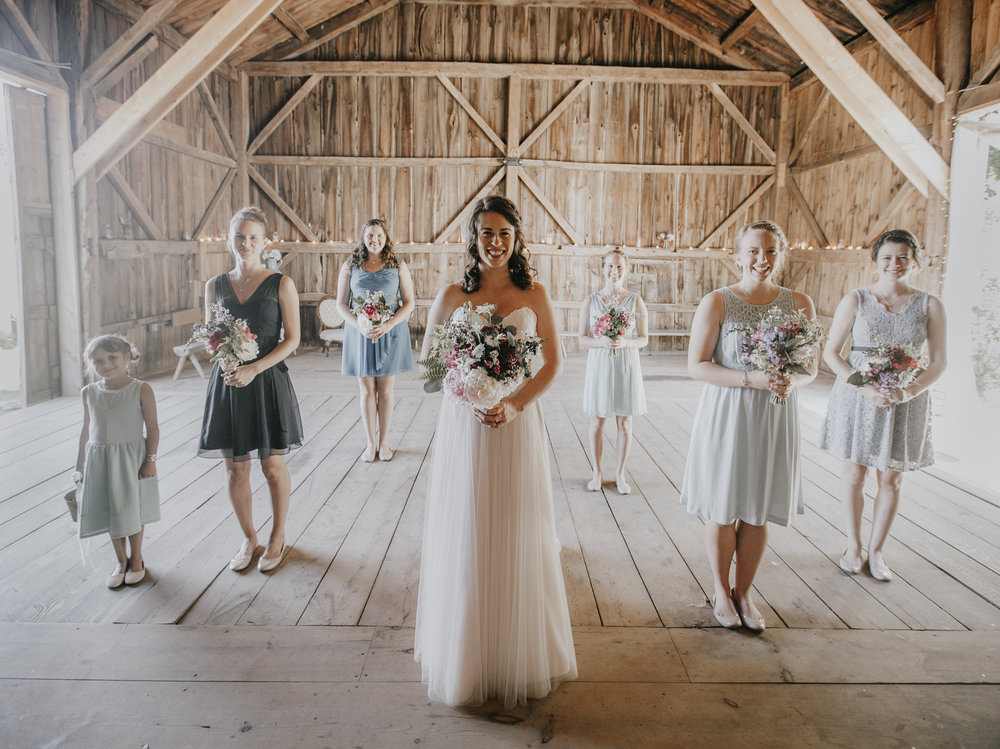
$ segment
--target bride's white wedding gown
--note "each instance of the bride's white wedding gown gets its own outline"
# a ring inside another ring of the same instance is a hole
[[[431,699],[454,705],[480,704],[490,698],[501,699],[506,707],[544,696],[563,681],[576,678],[577,670],[553,512],[548,448],[541,408],[537,399],[505,426],[494,430],[479,424],[469,406],[445,396],[435,437],[426,506],[416,621],[414,654],[419,663]],[[535,332],[535,314],[530,308],[521,307],[504,319],[521,331]]]

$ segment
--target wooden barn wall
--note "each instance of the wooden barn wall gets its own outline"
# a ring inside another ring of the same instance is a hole
[[[17,213],[19,234],[21,281],[24,319],[18,325],[24,342],[25,360],[24,385],[27,404],[46,400],[60,394],[60,372],[55,253],[46,132],[45,97],[23,88],[7,85],[10,108],[13,159],[17,192]]]
[[[1000,42],[1000,4],[995,0],[973,0],[973,18],[970,50],[971,54],[970,67],[971,71],[977,71],[985,61],[987,57]]]
[[[28,23],[53,60],[61,59],[57,53],[57,35],[56,14],[54,3],[44,0],[4,0],[5,4],[12,5],[17,8]],[[35,54],[22,43],[20,35],[16,33],[5,18],[0,17],[0,49],[11,51],[34,58]]]

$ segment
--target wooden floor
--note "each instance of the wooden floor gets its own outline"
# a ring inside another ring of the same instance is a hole
[[[82,416],[78,398],[61,399],[0,416],[0,746],[414,746],[724,746],[1000,746],[1000,497],[994,491],[960,484],[954,463],[906,476],[902,507],[885,555],[896,576],[891,584],[843,574],[835,564],[844,548],[837,494],[838,462],[814,447],[829,381],[802,391],[804,513],[791,528],[773,527],[755,590],[770,629],[760,637],[719,629],[705,598],[710,582],[700,523],[677,503],[690,427],[701,387],[686,377],[682,355],[643,355],[650,412],[636,422],[630,469],[633,494],[588,493],[587,421],[579,408],[584,358],[571,355],[564,376],[543,400],[552,456],[553,490],[581,678],[526,708],[455,710],[428,702],[411,654],[427,468],[439,401],[406,377],[398,377],[392,462],[369,464],[360,461],[363,440],[354,381],[339,375],[339,358],[305,351],[290,361],[308,441],[288,458],[294,488],[286,533],[293,550],[275,574],[232,573],[225,566],[241,541],[223,486],[222,464],[194,456],[205,387],[189,368],[180,380],[154,379],[160,417],[159,477],[163,520],[147,527],[144,554],[150,574],[142,584],[109,592],[102,582],[115,564],[107,538],[80,543],[61,496],[69,488]],[[254,468],[255,516],[262,539],[269,531],[269,504],[261,473]],[[605,450],[605,473],[613,475],[611,439]]]

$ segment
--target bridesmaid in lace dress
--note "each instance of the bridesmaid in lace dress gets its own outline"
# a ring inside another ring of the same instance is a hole
[[[490,196],[477,201],[470,218],[464,282],[444,287],[438,294],[428,314],[428,331],[444,320],[462,314],[462,304],[493,304],[505,323],[542,338],[541,366],[519,389],[489,410],[479,410],[446,395],[441,405],[428,482],[413,651],[431,698],[453,705],[474,705],[496,697],[507,707],[545,696],[561,682],[576,677],[576,661],[554,519],[548,444],[539,398],[558,376],[562,363],[552,307],[546,290],[533,280],[516,207],[504,197]],[[424,341],[423,358],[429,353],[429,335]]]
[[[620,494],[629,494],[632,490],[625,478],[625,468],[631,444],[633,416],[641,416],[647,409],[638,350],[648,344],[646,307],[640,295],[625,291],[625,281],[629,272],[629,261],[623,250],[615,248],[606,254],[602,262],[603,288],[589,295],[581,307],[579,321],[579,342],[588,351],[584,385],[583,410],[591,419],[590,440],[593,474],[587,485],[588,491],[600,491],[602,487],[601,461],[603,449],[603,432],[606,419],[613,416],[617,426],[616,488]],[[615,341],[594,332],[595,322],[614,306],[630,314],[634,320],[628,330]]]
[[[413,369],[408,320],[414,305],[413,283],[407,264],[397,258],[384,219],[372,218],[365,223],[351,258],[343,264],[339,275],[337,300],[338,308],[346,326],[342,360],[342,374],[357,376],[359,386],[362,421],[367,435],[367,445],[361,459],[367,462],[390,460],[394,454],[388,443],[392,417],[394,375]],[[367,292],[382,291],[393,312],[391,318],[364,331],[359,328],[354,299],[364,299]]]
[[[827,416],[822,429],[820,446],[844,461],[840,489],[848,546],[838,565],[851,575],[862,571],[861,519],[864,501],[864,482],[869,468],[875,468],[878,486],[868,548],[868,566],[873,579],[888,582],[893,575],[881,554],[899,503],[903,473],[933,464],[930,422],[931,403],[928,389],[941,375],[946,365],[946,325],[944,307],[936,297],[910,287],[905,280],[918,261],[919,243],[912,233],[898,229],[885,232],[872,244],[871,255],[877,275],[876,283],[847,293],[837,307],[824,353],[824,362],[837,376],[829,401]],[[881,344],[909,345],[919,350],[926,346],[927,367],[909,387],[889,393],[870,384],[855,388],[846,379],[865,362],[865,348]],[[845,351],[849,337],[852,347]]]
[[[773,279],[781,267],[788,245],[783,231],[772,221],[757,221],[742,228],[735,237],[736,261],[742,277],[736,284],[710,292],[700,303],[694,318],[688,357],[688,371],[693,378],[706,382],[694,420],[681,497],[689,512],[704,519],[707,549],[714,580],[713,614],[722,627],[763,631],[766,623],[751,598],[751,587],[767,544],[767,522],[788,526],[794,514],[803,512],[799,460],[800,439],[796,390],[816,378],[816,363],[809,374],[772,377],[742,361],[738,346],[745,336],[736,326],[756,327],[769,309],[775,306],[788,313],[798,309],[814,318],[814,306],[807,295],[777,286]],[[771,405],[770,392],[787,399],[784,405]],[[728,580],[735,555],[735,582],[732,589]]]

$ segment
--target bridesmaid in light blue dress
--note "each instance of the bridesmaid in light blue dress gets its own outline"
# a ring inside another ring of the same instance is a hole
[[[593,475],[586,488],[591,491],[599,491],[602,487],[601,461],[603,449],[603,432],[606,419],[613,416],[617,424],[616,488],[620,494],[629,494],[632,490],[625,478],[625,468],[632,439],[632,417],[646,413],[646,402],[638,351],[648,343],[646,306],[639,295],[625,291],[625,281],[630,269],[628,258],[622,250],[616,248],[605,254],[602,264],[603,287],[600,291],[590,294],[581,307],[579,322],[579,339],[581,347],[589,350],[584,384],[583,411],[591,417],[590,441]],[[632,323],[620,338],[614,341],[595,332],[594,325],[613,306],[632,315]]]
[[[809,374],[772,377],[742,361],[738,345],[746,334],[733,329],[741,325],[755,328],[772,306],[789,313],[799,309],[812,319],[816,315],[810,297],[779,286],[772,281],[780,269],[788,244],[782,229],[770,221],[757,221],[742,228],[735,237],[735,258],[742,276],[738,283],[711,292],[702,299],[695,314],[688,356],[689,375],[706,383],[695,415],[680,500],[689,511],[705,520],[706,545],[713,576],[713,614],[722,627],[764,631],[765,623],[751,596],[751,587],[767,544],[767,522],[788,525],[796,512],[803,512],[799,459],[799,432],[796,390],[815,379],[818,362],[814,362]],[[785,404],[771,405],[770,392],[785,398]],[[735,585],[730,588],[730,572],[735,556]]]
[[[367,446],[361,458],[367,462],[390,460],[394,454],[388,443],[392,416],[394,375],[413,369],[408,320],[414,306],[413,283],[406,263],[396,258],[384,219],[372,218],[365,223],[351,259],[343,264],[339,275],[337,302],[339,311],[345,322],[345,336],[342,360],[342,373],[358,377],[362,420],[367,436]],[[356,298],[364,299],[367,293],[381,290],[393,311],[390,319],[362,332],[356,314]]]

